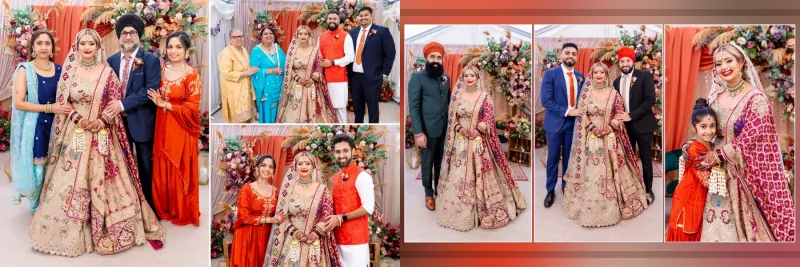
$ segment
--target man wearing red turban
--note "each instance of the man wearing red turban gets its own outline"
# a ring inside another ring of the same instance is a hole
[[[656,100],[655,87],[652,75],[649,71],[636,70],[634,67],[636,58],[634,50],[627,47],[623,47],[618,52],[618,62],[622,75],[614,80],[614,86],[619,92],[623,100],[628,117],[623,114],[616,118],[626,121],[625,123],[632,147],[638,148],[640,158],[642,162],[643,178],[648,195],[648,204],[652,203],[654,196],[652,189],[653,180],[652,151],[651,147],[654,132],[658,127],[656,118],[652,110]]]
[[[444,73],[443,64],[443,58],[445,51],[443,45],[437,42],[432,42],[425,45],[423,51],[426,61],[426,66],[425,70],[413,73],[409,81],[408,88],[409,111],[416,144],[420,149],[422,158],[421,169],[422,182],[425,189],[425,199],[426,207],[430,210],[435,210],[435,202],[434,197],[439,178],[444,150],[445,134],[447,127],[448,112],[450,97],[450,77]]]

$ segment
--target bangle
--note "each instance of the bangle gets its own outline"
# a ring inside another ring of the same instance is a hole
[[[721,163],[724,159],[722,152],[722,150],[721,149],[717,149],[716,152],[717,157],[715,159],[717,163]]]

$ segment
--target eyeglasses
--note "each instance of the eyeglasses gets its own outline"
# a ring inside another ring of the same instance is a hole
[[[244,36],[242,35],[238,35],[240,36],[231,36],[231,39],[240,39]]]
[[[121,37],[132,37],[137,35],[137,33],[134,29],[134,31],[125,31],[121,33]]]

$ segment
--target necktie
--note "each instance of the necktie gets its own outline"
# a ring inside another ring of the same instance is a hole
[[[366,35],[366,28],[362,28],[361,35],[361,36],[359,39],[359,44],[358,48],[355,62],[360,65],[362,62],[362,55],[364,43]]]
[[[124,60],[125,60],[124,64],[125,64],[122,74],[122,84],[123,92],[127,92],[127,83],[129,75],[130,65],[131,56],[124,56]]]
[[[624,75],[623,78],[622,83],[620,84],[622,91],[622,96],[626,111],[630,112],[629,111],[629,100],[628,93],[630,86],[628,83],[628,79],[629,79],[628,75]]]
[[[569,94],[569,105],[570,107],[574,107],[575,97],[575,84],[574,77],[572,72],[568,72],[567,75],[568,75],[570,79]]]

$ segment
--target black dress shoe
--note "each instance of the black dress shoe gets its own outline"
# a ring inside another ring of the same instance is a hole
[[[653,191],[649,191],[647,192],[648,196],[648,200],[647,198],[648,205],[651,205],[654,201],[654,195]]]
[[[544,205],[547,209],[548,208],[554,203],[555,196],[554,191],[549,191],[546,196],[545,200],[544,201]]]

